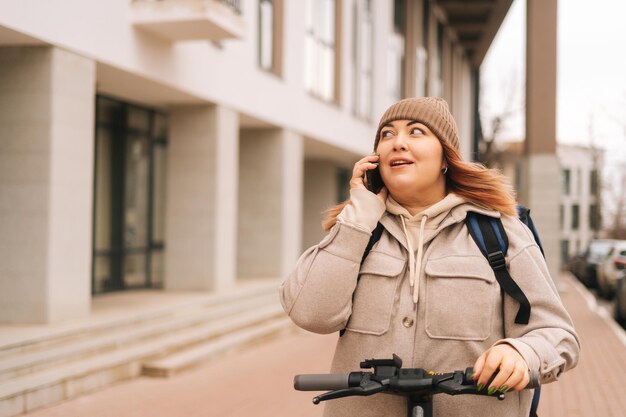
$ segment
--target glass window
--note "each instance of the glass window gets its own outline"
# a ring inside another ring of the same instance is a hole
[[[307,0],[306,15],[305,65],[305,84],[307,91],[318,97],[328,101],[335,100],[335,0]]]
[[[441,22],[437,21],[437,56],[438,54],[437,63],[437,68],[436,66],[437,73],[437,77],[440,84],[442,84],[444,68],[444,43],[445,39],[444,26]]]
[[[563,230],[564,224],[564,206],[562,205],[560,205],[559,217],[560,221],[560,229]]]
[[[128,137],[126,141],[125,157],[124,200],[124,244],[124,248],[130,249],[141,248],[146,248],[149,243],[148,218],[149,202],[148,198],[149,176],[149,137]]]
[[[561,240],[561,260],[563,265],[568,262],[569,258],[569,241],[567,240]]]
[[[372,111],[372,76],[373,58],[371,53],[373,42],[371,0],[365,0],[364,2],[360,1],[354,3],[353,38],[353,51],[354,81],[353,90],[354,94],[353,101],[353,110],[354,114],[365,119],[369,119]]]
[[[598,177],[598,171],[593,169],[590,173],[590,192],[593,196],[598,194],[598,184],[599,186]]]
[[[271,72],[273,68],[274,44],[274,4],[273,0],[259,0],[259,63],[262,68]]]
[[[393,26],[394,30],[389,39],[388,52],[388,68],[389,92],[397,101],[403,97],[404,90],[405,68],[406,20],[406,0],[394,0]]]
[[[148,110],[132,106],[127,106],[127,128],[131,130],[135,130],[139,132],[149,132],[150,128],[150,113]]]
[[[141,287],[152,287],[151,266],[156,264],[150,259],[155,251],[162,253],[164,245],[163,219],[164,215],[165,152],[167,129],[165,116],[152,110],[109,98],[98,96],[96,100],[96,149],[94,173],[94,196],[92,292],[96,293]],[[162,277],[157,277],[156,283],[162,282]]]
[[[166,147],[162,143],[153,147],[153,166],[152,203],[153,207],[152,226],[152,235],[153,243],[162,244],[165,239],[165,207],[166,185]]]
[[[596,231],[600,229],[600,218],[598,210],[598,206],[596,204],[592,204],[589,208],[589,222],[591,229]]]
[[[572,204],[572,229],[574,230],[578,230],[579,226],[579,206],[578,204],[574,204],[573,206]]]
[[[351,170],[341,167],[337,169],[336,175],[337,181],[337,202],[343,202],[349,198],[349,184],[351,177]]]
[[[562,172],[562,191],[564,195],[569,195],[570,193],[570,170],[565,168]]]

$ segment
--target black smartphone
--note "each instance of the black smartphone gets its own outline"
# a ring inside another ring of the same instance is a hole
[[[367,185],[366,186],[368,190],[376,194],[378,194],[384,185],[380,172],[379,167],[366,171],[365,173]]]

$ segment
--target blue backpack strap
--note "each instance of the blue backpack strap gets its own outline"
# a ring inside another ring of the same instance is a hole
[[[383,223],[378,222],[376,228],[373,230],[361,260],[360,265],[362,265],[371,250],[375,244],[375,243],[379,241],[384,229]],[[345,328],[341,330],[339,332],[340,338],[345,332]],[[357,280],[358,283],[358,277]]]
[[[530,304],[524,293],[511,276],[506,265],[505,257],[508,250],[508,239],[501,221],[499,218],[494,218],[470,211],[467,216],[466,221],[470,234],[489,263],[502,290],[518,302],[520,306],[514,322],[520,324],[528,324],[531,310]]]
[[[361,265],[362,265],[375,243],[379,240],[382,235],[384,228],[385,227],[381,224],[383,223],[378,222],[376,228],[373,230],[361,260]]]
[[[481,223],[479,223],[478,217],[485,217],[477,213],[469,212],[467,218],[467,224],[471,235],[485,257],[489,260],[487,247],[484,235],[481,229]],[[505,256],[508,249],[508,240],[500,219],[489,218],[489,225],[495,234],[500,249]],[[532,233],[543,255],[543,249],[536,229],[530,217],[530,210],[522,206],[517,206],[518,216],[522,222],[528,226]],[[534,389],[529,417],[538,417],[537,413],[541,392],[541,387]],[[518,316],[521,314],[518,310]],[[518,322],[516,316],[516,323]]]
[[[537,413],[540,397],[541,391],[541,387],[538,387],[534,389],[534,390],[529,417],[538,417]]]
[[[519,219],[529,228],[533,235],[535,241],[539,247],[542,254],[545,259],[545,255],[538,232],[530,215],[530,209],[527,208],[521,205],[517,206],[518,215]]]
[[[535,240],[542,254],[545,259],[545,255],[538,232],[530,215],[530,209],[527,208],[521,205],[517,206],[518,215],[519,219],[529,228],[532,233]],[[531,406],[529,417],[538,417],[537,413],[541,392],[541,387],[539,387],[534,390]]]

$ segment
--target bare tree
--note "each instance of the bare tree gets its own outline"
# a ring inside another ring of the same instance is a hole
[[[610,220],[610,224],[607,229],[608,238],[622,239],[626,239],[626,167],[626,163],[621,163],[619,166],[618,173],[619,177],[614,181],[612,183],[607,196],[614,203],[609,212]]]
[[[491,167],[497,162],[499,154],[496,143],[501,137],[502,132],[506,130],[508,122],[522,111],[524,107],[524,100],[520,103],[516,103],[517,77],[517,72],[512,72],[510,77],[507,82],[507,86],[505,90],[506,97],[504,106],[491,117],[486,120],[481,120],[481,139],[479,145],[479,160],[487,166]]]
[[[618,239],[626,239],[626,161],[619,161],[617,164],[617,177],[606,183],[608,202],[613,203],[608,207],[609,223],[606,230],[608,237]],[[626,145],[626,112],[620,117],[606,112],[614,122],[620,126],[623,134],[623,144]],[[626,108],[626,103],[621,108]],[[626,93],[623,95],[626,97]]]

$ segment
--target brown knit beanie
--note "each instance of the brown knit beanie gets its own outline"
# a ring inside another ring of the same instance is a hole
[[[387,109],[380,120],[376,134],[374,146],[374,151],[377,148],[380,137],[380,131],[384,125],[395,120],[415,120],[425,125],[442,141],[458,149],[459,149],[459,138],[456,123],[449,110],[447,102],[443,99],[439,97],[422,97],[418,98],[407,98],[396,103]]]

